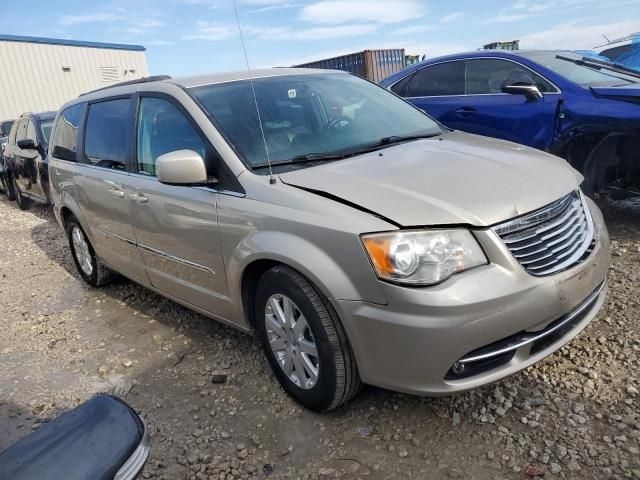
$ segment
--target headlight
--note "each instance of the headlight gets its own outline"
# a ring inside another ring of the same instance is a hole
[[[476,240],[468,230],[457,229],[440,230],[401,231],[376,234],[367,234],[362,236],[362,241],[377,274],[380,279],[401,283],[416,285],[430,285],[443,281],[455,273],[489,263]]]

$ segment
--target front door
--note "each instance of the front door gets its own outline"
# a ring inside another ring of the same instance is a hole
[[[470,59],[466,61],[465,92],[456,111],[459,118],[457,128],[471,133],[504,139],[536,148],[545,149],[553,139],[558,103],[562,95],[555,86],[529,69],[513,61],[493,58],[485,59]],[[539,100],[529,100],[522,94],[510,94],[502,93],[502,86],[516,83],[535,84],[544,96]]]
[[[18,146],[18,142],[27,139],[27,129],[29,121],[26,117],[16,122],[15,142],[7,144],[7,162],[10,167],[11,173],[21,191],[27,195],[31,194],[29,186],[30,184],[29,179],[30,175],[25,164],[25,158],[34,155],[34,151],[25,151]]]
[[[96,252],[108,265],[134,280],[144,284],[148,283],[141,258],[136,246],[135,234],[131,222],[131,211],[129,197],[127,162],[130,155],[132,115],[130,98],[118,98],[89,104],[84,129],[84,141],[80,155],[82,162],[78,164],[75,176],[76,196],[91,231],[90,236]]]
[[[138,105],[136,159],[131,177],[129,198],[139,251],[143,259],[150,282],[156,288],[180,300],[211,313],[224,317],[229,311],[228,291],[219,238],[216,205],[218,194],[215,190],[205,187],[173,186],[160,183],[155,177],[155,161],[159,156],[173,151],[187,149],[199,153],[205,160],[210,174],[216,164],[215,153],[188,113],[167,96],[140,96]]]
[[[44,202],[48,202],[48,198],[44,192],[42,182],[43,178],[46,174],[43,169],[45,164],[44,159],[46,144],[40,142],[39,137],[36,132],[36,126],[33,120],[29,119],[26,122],[26,134],[25,138],[32,141],[35,146],[33,149],[18,149],[17,153],[20,157],[19,164],[23,166],[22,176],[19,181],[20,185],[22,191],[31,197]]]

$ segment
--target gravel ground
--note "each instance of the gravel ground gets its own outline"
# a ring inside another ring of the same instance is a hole
[[[608,301],[596,320],[568,346],[532,368],[496,384],[454,397],[434,399],[408,396],[368,387],[349,405],[323,416],[308,412],[289,399],[274,379],[255,339],[218,324],[122,279],[100,291],[86,287],[76,272],[63,235],[49,210],[37,206],[24,213],[2,196],[0,212],[0,450],[43,423],[103,390],[121,395],[147,419],[152,433],[152,452],[142,477],[161,479],[228,479],[263,478],[356,479],[421,478],[515,479],[535,477],[589,479],[640,478],[640,326],[640,204],[614,205],[607,213],[614,253]]]

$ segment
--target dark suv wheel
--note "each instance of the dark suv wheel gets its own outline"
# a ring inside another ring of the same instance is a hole
[[[80,274],[87,283],[95,287],[99,287],[108,284],[114,278],[115,273],[102,264],[96,255],[94,250],[83,229],[75,218],[73,217],[68,220],[66,230],[73,259]]]
[[[361,385],[354,358],[343,329],[331,306],[306,278],[290,268],[283,266],[277,266],[266,272],[259,282],[255,302],[256,327],[266,355],[276,376],[285,390],[297,401],[308,408],[319,411],[326,411],[338,407],[349,400],[359,392]]]
[[[4,191],[7,196],[8,200],[13,201],[15,200],[15,192],[11,181],[8,172],[4,172],[6,173],[0,174],[0,182],[2,183],[2,187]]]
[[[15,200],[21,210],[26,210],[30,208],[31,202],[29,198],[24,197],[13,175],[11,175],[11,182],[15,196]]]

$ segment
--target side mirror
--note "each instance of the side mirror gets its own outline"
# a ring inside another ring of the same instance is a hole
[[[173,185],[200,185],[208,183],[208,178],[205,164],[201,155],[194,151],[190,150],[178,150],[159,156],[156,160],[155,166],[157,179],[162,183]]]
[[[32,150],[37,149],[37,145],[35,143],[33,139],[23,139],[17,141],[17,144],[20,149],[27,150]]]
[[[543,98],[542,94],[536,85],[532,84],[517,83],[511,84],[503,85],[501,89],[502,93],[515,94],[520,94],[524,95],[530,101],[537,101]]]
[[[143,420],[123,401],[115,397],[99,395],[87,402],[43,425],[0,453],[0,479],[25,480],[38,478],[73,479],[108,479],[130,480],[136,478],[142,470],[149,455],[150,447],[149,431]]]

